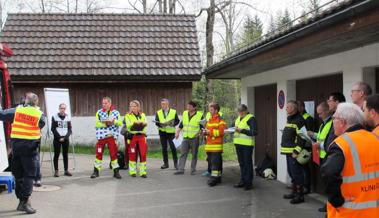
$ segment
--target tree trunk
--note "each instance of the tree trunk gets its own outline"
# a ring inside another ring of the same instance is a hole
[[[75,3],[75,13],[78,13],[78,0],[76,0]]]
[[[157,0],[158,2],[159,9],[159,13],[162,13],[163,11],[162,4],[162,0]]]
[[[206,67],[210,67],[213,63],[214,50],[213,43],[214,21],[215,23],[215,0],[210,0],[210,5],[208,9],[207,8],[207,13],[206,32],[206,57],[207,55]]]
[[[167,0],[163,0],[163,13],[166,14],[167,14]]]
[[[176,2],[178,0],[169,0],[169,14],[175,14]]]
[[[40,2],[41,6],[40,4],[42,12],[43,13],[45,13],[45,4],[44,0],[41,0]]]
[[[146,14],[147,12],[147,0],[143,0],[142,2],[143,8],[143,13]]]

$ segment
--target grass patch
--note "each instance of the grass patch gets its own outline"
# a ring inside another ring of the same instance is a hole
[[[225,143],[224,146],[223,160],[231,161],[236,160],[237,155],[236,157],[235,149],[234,145],[231,143]],[[95,155],[95,149],[93,146],[75,145],[75,153],[78,154],[82,154]],[[148,151],[148,158],[151,158],[162,159],[162,154],[161,150],[156,150],[158,151]],[[203,145],[199,147],[198,159],[200,160],[204,160],[206,159],[205,146]],[[49,152],[50,150],[48,146],[41,146],[41,151],[45,152]],[[108,149],[104,149],[104,154],[102,155],[109,155],[109,151]],[[169,150],[169,155],[170,159],[172,159],[172,155],[170,151]],[[192,160],[192,156],[190,153],[188,157],[188,158]],[[72,152],[72,146],[70,146],[70,151],[68,152]],[[180,156],[180,149],[178,152],[178,156]]]

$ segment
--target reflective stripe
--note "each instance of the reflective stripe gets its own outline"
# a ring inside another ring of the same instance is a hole
[[[102,160],[96,159],[95,158],[94,167],[100,171],[102,167]]]
[[[302,115],[304,120],[309,119],[307,118],[311,117],[311,115],[307,113],[305,113]]]
[[[213,170],[211,172],[211,176],[214,177],[219,177],[221,175],[221,171]]]
[[[239,135],[233,138],[236,139],[240,139],[238,138],[243,139],[252,139],[252,136],[243,135]]]
[[[233,143],[236,144],[249,146],[253,146],[255,145],[255,141],[253,136],[249,136],[243,133],[234,132],[233,137]],[[246,116],[241,119],[240,115],[236,120],[235,123],[235,127],[237,127],[240,129],[246,130],[250,131],[250,127],[247,122],[253,117],[255,117],[251,114],[247,114]]]
[[[347,177],[343,177],[343,183],[350,183],[363,181],[372,179],[379,178],[379,171],[374,171],[376,172],[365,173],[360,175],[356,175]]]
[[[111,162],[112,169],[116,169],[119,168],[118,159],[116,159],[112,161]]]
[[[135,175],[137,171],[136,168],[137,165],[136,162],[132,161],[129,161],[129,174],[131,175]]]
[[[349,209],[366,209],[375,208],[379,207],[379,200],[375,200],[377,201],[370,201],[357,203],[355,202],[348,202],[344,203],[342,207]]]
[[[359,158],[358,151],[355,144],[352,140],[348,135],[345,134],[341,136],[343,137],[341,138],[345,139],[349,146],[351,150],[351,154],[353,158],[353,164],[355,175],[353,176],[347,177],[343,177],[343,180],[347,179],[349,182],[349,179],[357,181],[361,181],[360,178],[364,178],[363,177],[361,169],[361,163]]]
[[[295,124],[287,123],[285,126],[285,127],[294,128],[297,130],[298,128],[299,127]]]
[[[140,162],[140,176],[145,175],[147,174],[146,169],[147,169],[146,164],[146,162],[142,162],[141,164]]]
[[[28,130],[39,130],[39,127],[34,127],[21,125],[17,124],[13,124],[12,127],[13,128],[20,128]]]

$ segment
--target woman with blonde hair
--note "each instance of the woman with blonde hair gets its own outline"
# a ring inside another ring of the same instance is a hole
[[[130,134],[130,144],[128,149],[129,153],[129,173],[132,177],[136,177],[137,171],[137,155],[139,155],[140,160],[139,171],[139,175],[143,178],[147,178],[146,165],[147,148],[146,137],[146,130],[147,125],[146,118],[145,114],[141,110],[141,105],[138,100],[134,100],[130,102],[129,114],[128,112],[125,116],[125,123],[127,130]]]

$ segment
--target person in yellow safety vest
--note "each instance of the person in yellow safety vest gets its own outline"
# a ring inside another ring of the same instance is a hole
[[[332,124],[332,115],[330,110],[329,109],[329,105],[325,102],[321,102],[317,107],[316,109],[318,116],[322,121],[322,123],[319,129],[318,133],[313,133],[315,132],[308,131],[308,135],[312,138],[317,140],[316,141],[312,146],[313,146],[319,150],[319,155],[321,162],[320,166],[324,162],[327,152],[329,146],[332,142],[333,141],[328,141],[328,137],[330,132],[331,132],[333,127]],[[324,206],[318,209],[319,212],[326,212],[326,203]]]
[[[253,151],[255,144],[255,136],[258,134],[257,123],[253,114],[249,113],[246,105],[242,104],[237,108],[239,115],[234,124],[235,130],[233,137],[233,142],[235,146],[239,164],[240,168],[240,181],[233,186],[236,188],[243,188],[246,190],[251,190],[253,186],[253,160],[252,162]]]
[[[183,112],[182,121],[179,126],[175,134],[175,138],[179,138],[180,131],[183,135],[183,140],[181,146],[181,155],[179,161],[178,167],[178,171],[173,174],[175,175],[180,175],[184,174],[185,165],[189,151],[191,150],[192,154],[191,169],[191,175],[195,175],[198,155],[199,141],[199,135],[203,126],[201,123],[203,119],[203,113],[197,110],[197,104],[191,100],[187,105],[187,110]]]
[[[302,150],[305,144],[305,140],[298,135],[298,131],[305,125],[305,122],[298,110],[298,105],[295,100],[288,101],[286,106],[287,118],[287,123],[284,128],[282,134],[281,149],[280,147],[281,154],[286,155],[287,167],[288,175],[290,176],[292,185],[292,192],[283,196],[284,199],[291,199],[290,202],[292,204],[298,204],[304,202],[304,167],[297,160],[298,155]]]
[[[178,169],[177,165],[177,161],[178,161],[176,148],[173,140],[175,136],[176,128],[180,121],[177,114],[177,110],[170,108],[169,99],[161,99],[161,109],[156,112],[155,119],[155,123],[159,130],[160,141],[162,146],[163,164],[160,169],[165,169],[169,167],[168,156],[168,143],[172,153],[174,165],[174,169]]]
[[[122,124],[122,120],[119,111],[114,108],[112,104],[111,98],[107,97],[103,97],[102,102],[102,109],[98,110],[96,114],[96,124],[95,126],[97,142],[95,147],[96,153],[96,158],[94,164],[94,170],[90,178],[93,179],[99,177],[99,173],[102,167],[102,161],[104,149],[105,145],[107,145],[111,159],[111,164],[114,174],[113,176],[117,179],[121,179],[121,176],[119,172],[119,167],[117,155],[118,148],[116,143],[119,133],[119,128]]]
[[[207,155],[208,164],[211,169],[211,176],[207,183],[211,187],[221,183],[222,163],[222,159],[224,136],[224,131],[226,128],[226,124],[222,117],[219,114],[220,106],[216,103],[211,103],[208,105],[208,109],[211,115],[211,117],[207,120],[206,127],[203,129],[203,133],[206,137],[205,151]]]
[[[365,101],[364,104],[364,109],[365,123],[368,128],[373,129],[372,132],[379,137],[379,94],[373,94],[375,95],[368,96]]]
[[[36,175],[38,164],[38,147],[41,136],[41,130],[45,125],[45,117],[38,107],[38,97],[36,94],[28,92],[25,97],[25,104],[17,107],[0,111],[0,121],[12,122],[11,136],[12,154],[12,172],[16,182],[15,191],[16,195],[19,200],[19,204],[17,208],[18,211],[22,211],[28,214],[36,213],[36,209],[32,208],[29,199],[33,190],[33,182]]]
[[[331,113],[330,113],[328,104],[326,102],[322,102],[317,106],[316,110],[319,117],[322,121],[322,123],[319,129],[318,133],[313,132],[308,130],[308,134],[311,138],[316,139],[316,143],[312,144],[319,150],[319,153],[320,159],[324,159],[326,156],[326,152],[328,145],[326,141],[327,138],[330,131],[332,127],[332,118]]]
[[[139,175],[143,178],[147,178],[147,154],[148,146],[146,141],[147,129],[146,115],[141,111],[141,105],[138,100],[134,100],[130,102],[130,113],[125,115],[125,122],[128,132],[131,133],[131,137],[129,147],[129,173],[132,177],[136,177],[137,171],[137,157],[138,155],[140,160],[139,167]]]
[[[207,177],[211,176],[211,170],[210,159],[209,161],[207,156],[208,167],[207,170],[202,173],[202,176]],[[211,113],[209,112],[207,112],[205,118],[206,122],[208,122],[211,117]],[[223,114],[220,110],[218,113],[221,118],[223,119]],[[221,169],[223,168],[221,165]],[[215,102],[210,102],[213,103]],[[221,164],[222,166],[222,161]]]
[[[379,190],[376,185],[379,184],[379,177],[377,173],[379,170],[379,138],[372,132],[367,131],[363,129],[364,117],[360,107],[352,103],[340,103],[333,117],[333,127],[337,136],[338,136],[330,146],[325,162],[321,165],[321,177],[326,186],[326,192],[328,197],[327,214],[327,218],[344,218],[379,217]]]

